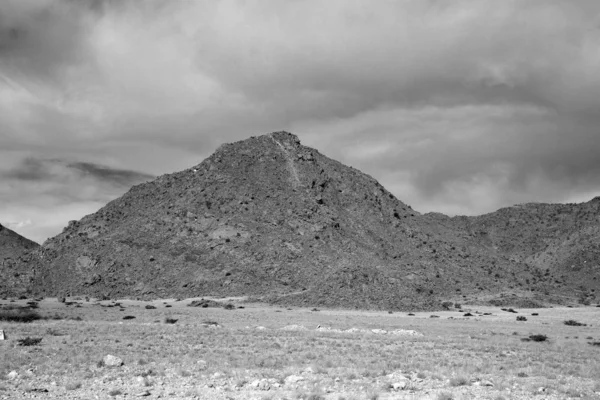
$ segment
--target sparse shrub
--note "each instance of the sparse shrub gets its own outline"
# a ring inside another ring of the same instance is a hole
[[[223,308],[226,310],[234,310],[235,308],[236,307],[232,304],[226,304]]]
[[[46,334],[53,336],[64,336],[65,334],[58,331],[52,328],[48,328],[46,331]]]
[[[122,394],[121,390],[117,389],[113,389],[108,392],[108,396],[115,397]]]
[[[465,377],[461,377],[463,376],[459,377],[455,377],[451,378],[449,383],[451,387],[466,386],[469,384],[469,380]]]
[[[524,372],[520,372],[516,375],[521,378],[525,378],[528,377],[528,374]]]
[[[527,321],[527,318],[524,316],[517,316],[516,319],[518,321]]]
[[[18,340],[18,345],[21,346],[35,346],[40,344],[42,340],[42,338],[40,338],[26,337],[26,338]]]
[[[81,388],[82,387],[82,383],[80,382],[75,382],[71,383],[67,383],[64,388],[68,391],[76,390]]]
[[[174,324],[179,320],[177,319],[166,317],[164,321],[165,321],[166,324]]]
[[[36,312],[23,309],[18,310],[4,310],[0,311],[0,321],[11,322],[18,322],[27,323],[38,320],[43,318]]]
[[[538,313],[533,313],[530,315],[534,316],[538,316],[540,314]]]
[[[543,342],[547,340],[549,338],[545,335],[541,334],[532,334],[534,335],[530,335],[529,338],[532,341],[539,342]]]
[[[446,301],[441,304],[444,309],[448,310],[453,306],[453,302],[447,301]]]
[[[129,320],[137,318],[135,316],[127,315],[123,317],[123,320]]]
[[[411,316],[415,316],[415,314],[413,313],[409,313],[406,315]]]
[[[440,392],[437,396],[436,400],[453,400],[454,398],[451,392]]]
[[[575,320],[568,320],[564,321],[564,324],[570,326],[587,326],[587,324],[581,323]]]
[[[146,304],[145,309],[150,309],[148,310],[152,309],[156,309],[156,307],[152,305],[147,305]]]
[[[472,314],[468,312],[469,313],[466,313],[462,316],[467,317],[471,317],[474,315]]]
[[[314,308],[310,311],[316,312],[321,311],[317,308]]]
[[[588,344],[591,344],[589,345],[600,347],[600,342],[588,342]]]

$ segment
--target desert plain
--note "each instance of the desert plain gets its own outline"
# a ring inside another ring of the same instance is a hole
[[[595,306],[561,307],[534,309],[502,309],[497,307],[462,305],[438,312],[397,312],[283,307],[247,302],[239,298],[215,299],[200,307],[189,306],[196,299],[130,300],[104,300],[76,297],[63,299],[0,299],[3,316],[29,312],[38,314],[42,319],[25,322],[0,321],[6,340],[0,340],[0,399],[127,399],[131,398],[166,399],[348,399],[495,399],[600,399],[600,308]],[[18,311],[33,304],[33,309]]]

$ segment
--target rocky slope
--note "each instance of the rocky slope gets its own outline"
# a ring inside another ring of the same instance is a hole
[[[0,226],[0,275],[3,279],[0,279],[0,295],[17,295],[23,293],[30,284],[31,274],[31,268],[28,268],[25,261],[29,259],[29,252],[39,247],[38,244],[21,236],[15,232],[1,225]]]
[[[513,261],[527,264],[541,273],[531,283],[542,281],[547,282],[549,291],[555,293],[564,293],[572,296],[576,294],[582,302],[596,301],[596,290],[600,291],[600,198],[595,198],[589,202],[578,204],[550,204],[530,203],[501,209],[493,213],[475,217],[458,217],[450,219],[452,227],[457,231],[469,236],[480,245],[506,257]]]
[[[534,300],[548,300],[553,283],[525,253],[511,252],[474,233],[483,230],[484,219],[452,218],[434,214],[421,215],[396,198],[371,177],[324,156],[314,149],[302,146],[296,136],[284,131],[221,146],[213,155],[194,167],[135,187],[97,212],[69,224],[61,234],[46,242],[29,264],[35,271],[35,281],[30,290],[45,295],[78,294],[143,297],[157,297],[219,295],[249,295],[282,304],[388,309],[437,309],[443,301],[479,300],[503,295],[524,297]],[[564,286],[560,291],[569,294],[571,286]]]

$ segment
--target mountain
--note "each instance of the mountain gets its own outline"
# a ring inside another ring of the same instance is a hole
[[[0,281],[0,294],[4,296],[9,295],[15,295],[23,293],[30,284],[31,270],[27,268],[27,264],[24,261],[28,259],[28,254],[40,246],[38,244],[21,236],[15,232],[5,227],[0,224],[0,275],[2,278]]]
[[[555,290],[554,278],[529,258],[533,243],[515,237],[505,228],[487,229],[488,235],[481,234],[487,224],[503,223],[507,217],[449,217],[438,214],[422,215],[395,197],[370,176],[326,157],[316,150],[302,145],[296,136],[286,132],[276,132],[219,147],[215,153],[194,167],[136,186],[95,213],[70,223],[61,234],[45,242],[27,263],[35,277],[29,289],[32,293],[50,295],[79,294],[151,298],[199,296],[249,296],[279,304],[398,310],[439,309],[443,302],[483,301],[535,305],[548,301],[559,302],[575,293],[571,281]],[[527,212],[517,218],[529,218]]]

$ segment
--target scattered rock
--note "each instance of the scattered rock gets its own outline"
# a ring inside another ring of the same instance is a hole
[[[399,382],[395,382],[391,384],[392,388],[397,391],[400,390],[404,390],[407,386],[407,382],[405,381],[401,381]]]
[[[19,374],[15,371],[13,370],[7,374],[7,378],[10,380],[14,380],[18,378],[19,376]]]
[[[291,375],[285,378],[285,384],[295,384],[301,381],[305,380],[305,378],[301,376],[297,375]]]
[[[0,340],[7,340],[7,337],[4,331],[5,330],[0,330]]]
[[[104,365],[110,367],[118,367],[124,364],[122,359],[118,357],[111,355],[106,355],[103,359]]]
[[[135,396],[138,397],[146,397],[152,395],[150,394],[152,393],[147,390],[136,394]]]
[[[271,386],[269,382],[265,379],[260,379],[262,380],[254,380],[254,381],[250,383],[250,387],[257,388],[255,389],[266,391],[270,390]]]

